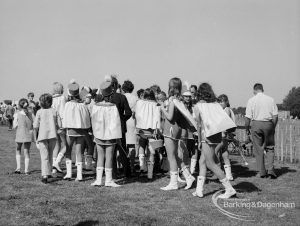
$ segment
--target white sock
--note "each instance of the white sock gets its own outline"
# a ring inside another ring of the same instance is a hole
[[[16,160],[17,166],[17,170],[20,170],[21,168],[21,155],[17,154],[16,155]]]
[[[30,172],[28,171],[29,167],[29,161],[30,159],[29,158],[25,158],[25,173]]]
[[[53,157],[53,161],[52,163],[53,167],[55,162],[56,162],[56,158]]]

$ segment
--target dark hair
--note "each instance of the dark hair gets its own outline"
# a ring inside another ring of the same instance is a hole
[[[153,85],[149,88],[152,89],[156,95],[157,94],[161,92],[161,91],[160,87],[156,84]]]
[[[190,89],[193,88],[194,88],[196,92],[197,90],[197,86],[196,85],[192,85],[191,84]]]
[[[154,91],[150,88],[147,88],[144,92],[144,99],[149,100],[154,100],[155,101],[156,100]]]
[[[231,107],[230,106],[229,100],[227,95],[223,94],[219,96],[218,97],[218,102],[225,102],[227,107]]]
[[[51,94],[45,93],[47,94],[42,94],[39,99],[40,103],[40,105],[43,109],[47,109],[51,108],[52,105],[52,101],[53,99]]]
[[[145,90],[143,89],[139,89],[137,92],[137,93],[138,98],[142,98],[141,97],[144,93]]]
[[[112,87],[114,90],[115,93],[119,87],[119,82],[118,84],[117,76],[115,75],[111,75],[111,81]]]
[[[264,91],[263,86],[261,83],[256,83],[253,88],[255,90],[259,90]]]
[[[132,82],[128,80],[125,80],[122,86],[122,90],[126,93],[132,93],[133,89],[134,91],[134,86]]]
[[[103,98],[102,94],[96,94],[94,98],[95,103],[98,103],[102,101],[103,99]]]
[[[182,83],[180,79],[176,77],[175,77],[171,79],[170,78],[169,84],[169,88],[168,93],[169,97],[172,96],[180,96],[181,94],[182,87]]]
[[[91,94],[92,95],[92,99],[95,99],[97,94],[98,89],[92,89]]]
[[[199,100],[203,100],[207,102],[207,103],[211,103],[216,101],[216,97],[214,93],[210,84],[206,83],[201,83],[203,84],[200,84],[197,91],[198,93]]]
[[[21,109],[27,108],[29,105],[29,103],[27,99],[23,98],[19,100],[18,104]],[[24,105],[26,104],[27,104],[25,108]]]
[[[29,92],[27,95],[28,99],[30,97],[34,97],[34,93],[33,92]]]
[[[163,91],[162,90],[159,94],[164,96],[167,97],[166,93]]]

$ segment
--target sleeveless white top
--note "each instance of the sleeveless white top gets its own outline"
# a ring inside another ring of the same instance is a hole
[[[93,133],[94,137],[101,140],[107,140],[118,139],[122,138],[121,122],[120,119],[119,113],[117,108],[116,105],[112,104],[101,104],[101,103],[98,105],[93,105],[92,110],[91,117]]]
[[[62,120],[63,128],[85,129],[91,128],[90,115],[88,108],[84,103],[80,103],[72,101],[70,101],[65,104],[65,107]]]
[[[202,134],[206,137],[208,137],[227,130],[228,129],[236,127],[235,123],[233,121],[222,108],[219,103],[198,103],[194,106],[198,109],[200,113],[203,128],[202,130],[204,134]]]
[[[61,119],[63,118],[64,110],[66,102],[66,99],[64,95],[53,95],[52,109],[53,107],[58,113]]]
[[[138,100],[136,104],[135,114],[136,120],[136,128],[143,129],[155,129],[160,128],[161,119],[161,115],[160,106],[157,106],[157,104],[155,101],[143,100]]]

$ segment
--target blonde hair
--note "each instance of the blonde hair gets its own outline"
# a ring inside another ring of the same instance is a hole
[[[52,92],[53,96],[55,94],[63,94],[64,90],[63,85],[62,84],[58,82],[54,82],[53,84],[53,88]]]

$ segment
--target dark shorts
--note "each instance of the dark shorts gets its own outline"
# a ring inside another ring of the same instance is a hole
[[[71,128],[67,128],[67,136],[78,137],[84,136],[88,135],[88,129],[83,129]]]

